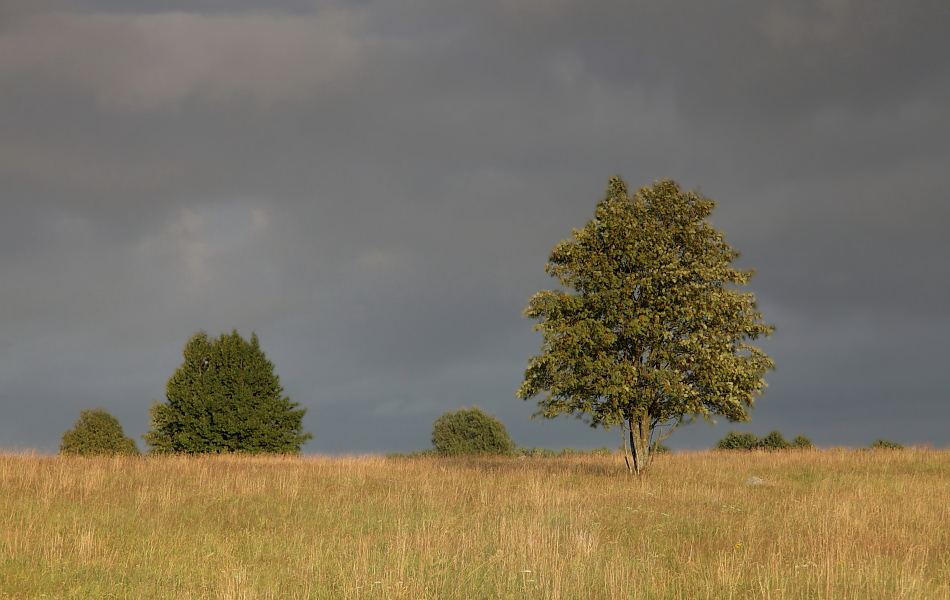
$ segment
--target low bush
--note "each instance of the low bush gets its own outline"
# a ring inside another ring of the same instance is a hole
[[[557,451],[551,449],[535,447],[519,447],[516,451],[516,455],[536,458],[541,457],[550,457],[557,456]]]
[[[724,438],[717,443],[716,449],[731,450],[750,450],[754,448],[759,441],[757,435],[750,433],[743,433],[730,431]]]
[[[786,440],[779,431],[775,430],[759,440],[754,447],[759,449],[770,450],[784,450],[790,448],[791,444]]]
[[[797,435],[793,440],[791,446],[795,449],[800,449],[804,450],[813,448],[813,444],[808,438],[803,435]]]
[[[494,455],[503,455],[510,454],[515,450],[515,445],[509,436],[502,422],[494,416],[490,416],[477,407],[443,414],[435,421],[432,439],[432,443],[438,455],[449,456],[489,454]]]
[[[750,450],[757,449],[770,451],[792,449],[809,449],[813,448],[812,442],[805,436],[798,434],[790,444],[779,431],[775,430],[762,438],[758,437],[751,433],[742,433],[730,431],[728,435],[718,442],[714,448],[728,450]]]
[[[872,450],[902,450],[905,448],[902,444],[883,439],[879,439],[868,447]]]
[[[134,440],[126,436],[118,420],[103,409],[81,410],[80,415],[73,428],[63,434],[60,446],[60,453],[66,455],[79,455],[83,456],[125,454],[139,454],[140,452]]]
[[[437,454],[435,450],[431,448],[419,451],[412,451],[408,453],[392,452],[385,453],[385,457],[389,459],[399,459],[408,458],[412,459],[417,458],[421,458],[430,456],[434,456]]]

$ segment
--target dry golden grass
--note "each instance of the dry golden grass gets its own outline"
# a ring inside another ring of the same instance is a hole
[[[622,457],[582,456],[536,459],[472,459],[296,458],[235,456],[89,459],[19,455],[0,455],[0,598],[268,599],[273,598],[449,599],[453,598],[636,599],[763,598],[950,599],[950,452],[815,452],[705,453],[659,457],[651,472],[640,480],[626,475]],[[770,485],[746,486],[748,476],[764,478]]]

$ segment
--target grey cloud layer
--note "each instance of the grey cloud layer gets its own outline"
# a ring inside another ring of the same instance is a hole
[[[512,398],[527,358],[540,343],[520,313],[532,292],[554,285],[541,270],[550,247],[588,220],[609,176],[620,173],[635,187],[669,176],[720,201],[713,221],[759,273],[752,286],[778,333],[765,344],[779,365],[752,428],[802,432],[826,443],[866,443],[885,436],[947,445],[948,392],[930,372],[946,362],[950,276],[946,268],[950,115],[948,8],[943,2],[738,2],[715,6],[680,0],[673,2],[340,3],[314,10],[309,4],[150,3],[147,11],[109,2],[88,2],[81,11],[23,3],[0,19],[0,408],[0,445],[52,448],[82,408],[105,405],[136,435],[147,429],[147,408],[179,361],[181,348],[195,330],[257,332],[291,397],[309,408],[310,451],[351,452],[413,449],[427,445],[430,422],[443,411],[477,403],[504,418],[518,442],[530,445],[616,445],[616,435],[591,432],[578,423],[528,423],[532,406]],[[675,446],[702,447],[726,430],[693,426],[671,438]],[[913,409],[894,415],[894,402]]]
[[[359,68],[361,49],[351,33],[358,19],[349,13],[330,10],[313,17],[272,14],[256,15],[205,15],[179,12],[159,14],[128,15],[52,13],[25,19],[0,39],[0,83],[28,77],[55,87],[67,82],[92,95],[104,108],[134,111],[173,110],[192,97],[213,104],[234,99],[246,99],[261,105],[297,101],[324,93],[339,85],[339,80]]]

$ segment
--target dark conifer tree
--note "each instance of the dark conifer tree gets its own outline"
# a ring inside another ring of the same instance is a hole
[[[246,341],[234,330],[230,335],[224,334],[217,340],[209,340],[204,332],[196,333],[184,348],[184,362],[169,380],[166,387],[167,403],[153,403],[151,411],[152,429],[144,437],[156,453],[180,452],[195,453],[245,452],[252,453],[299,453],[301,445],[313,435],[303,432],[302,419],[306,411],[284,395],[273,365],[261,351],[257,336],[252,333],[250,342]]]

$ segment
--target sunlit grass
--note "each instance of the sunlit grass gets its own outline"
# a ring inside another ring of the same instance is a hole
[[[392,599],[499,598],[818,598],[893,599],[950,598],[950,452],[874,452],[813,451],[772,453],[703,453],[660,457],[644,479],[629,477],[620,456],[473,459],[295,458],[234,456],[88,459],[18,455],[0,455],[0,598],[388,598]],[[749,476],[764,478],[768,485],[746,486]]]

